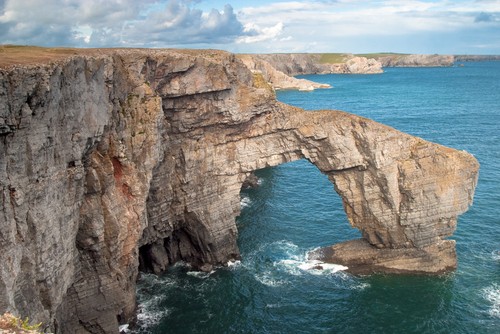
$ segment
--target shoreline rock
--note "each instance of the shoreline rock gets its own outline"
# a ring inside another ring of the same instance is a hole
[[[263,79],[271,85],[275,90],[291,90],[310,91],[322,88],[331,88],[330,84],[321,84],[308,80],[295,78],[284,73],[278,70],[266,61],[253,56],[243,55],[239,55],[238,57],[253,73],[262,75]]]
[[[308,255],[310,260],[318,260],[327,263],[338,264],[348,267],[347,272],[358,275],[365,275],[377,273],[402,274],[426,274],[431,275],[446,273],[455,270],[457,265],[456,260],[455,241],[451,240],[442,240],[432,245],[420,248],[378,248],[370,244],[364,239],[357,239],[344,242],[332,246],[318,249]]]

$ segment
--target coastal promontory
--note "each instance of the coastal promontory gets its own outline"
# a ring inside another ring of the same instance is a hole
[[[336,245],[320,254],[361,272],[436,273],[451,270],[456,266],[455,243],[445,239],[454,233],[458,216],[471,205],[477,180],[479,164],[472,155],[423,140],[365,118],[335,110],[307,111],[278,102],[273,87],[257,72],[252,73],[238,57],[226,52],[210,50],[112,49],[49,49],[9,47],[0,52],[0,187],[2,194],[0,209],[0,313],[9,312],[43,323],[44,329],[58,333],[116,333],[120,324],[128,323],[134,316],[136,305],[136,281],[140,270],[161,273],[177,261],[184,261],[201,270],[211,270],[239,257],[235,219],[240,214],[240,191],[243,183],[255,170],[299,159],[307,159],[329,178],[341,198],[350,223],[362,232],[363,239]]]

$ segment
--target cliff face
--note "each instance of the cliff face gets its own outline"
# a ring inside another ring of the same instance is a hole
[[[337,63],[327,63],[321,61],[321,54],[268,54],[246,55],[244,56],[251,59],[258,64],[264,62],[279,71],[289,76],[293,76],[307,74],[330,74],[334,73],[339,74],[377,74],[383,72],[381,63],[374,59],[370,59],[363,57],[358,57],[351,55],[345,55],[345,59],[341,62]]]
[[[381,63],[383,67],[441,67],[452,66],[455,60],[454,56],[450,55],[428,55],[413,54],[409,55],[388,55],[375,58]]]
[[[0,212],[0,313],[10,311],[42,322],[57,332],[96,333],[116,332],[118,323],[128,321],[134,312],[137,268],[160,272],[176,261],[184,260],[203,270],[239,257],[235,217],[240,213],[239,194],[243,182],[254,170],[302,158],[308,159],[330,178],[342,199],[351,224],[362,231],[373,264],[383,257],[379,251],[398,252],[398,271],[420,271],[433,258],[432,273],[455,266],[454,243],[445,254],[434,251],[455,229],[457,216],[471,204],[479,165],[471,155],[424,141],[366,119],[338,111],[309,112],[276,102],[273,89],[255,76],[233,55],[216,51],[148,50],[108,50],[85,55],[66,57],[52,64],[12,67],[0,70],[0,188],[2,192]],[[417,252],[420,263],[404,260],[406,252]],[[349,247],[340,245],[343,254],[349,252]]]
[[[260,74],[264,80],[270,84],[273,88],[278,90],[283,89],[289,89],[305,91],[310,91],[319,88],[331,88],[330,84],[322,84],[303,79],[299,79],[286,74],[272,66],[270,63],[256,56],[244,55],[239,55],[238,57],[245,65],[248,68],[255,74]]]

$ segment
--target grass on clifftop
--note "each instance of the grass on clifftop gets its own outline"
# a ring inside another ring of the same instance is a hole
[[[348,56],[347,54],[343,53],[322,53],[324,54],[320,54],[320,57],[319,62],[323,64],[328,64],[343,63],[347,60]]]
[[[379,53],[374,53],[360,54],[356,54],[356,56],[360,57],[364,57],[370,59],[375,59],[383,57],[389,57],[387,56],[394,57],[400,57],[408,55],[409,54],[396,53],[386,52],[383,52]]]
[[[5,67],[15,65],[25,65],[30,64],[45,63],[66,57],[70,55],[79,54],[87,52],[91,49],[57,48],[48,48],[32,46],[2,45],[0,45],[0,67]]]

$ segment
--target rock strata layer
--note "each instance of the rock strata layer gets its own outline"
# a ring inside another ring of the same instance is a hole
[[[256,56],[244,55],[239,55],[239,57],[242,61],[253,73],[262,75],[262,79],[269,83],[273,88],[278,90],[285,89],[308,91],[320,88],[331,88],[330,84],[322,84],[303,79],[298,79],[286,74],[272,66],[270,63]]]
[[[44,323],[47,329],[60,333],[111,333],[133,317],[135,308],[135,284],[139,269],[159,273],[177,261],[185,261],[204,271],[239,257],[235,219],[240,211],[240,188],[254,170],[302,158],[308,159],[330,178],[341,198],[351,224],[362,231],[364,245],[338,251],[339,257],[353,258],[362,246],[364,265],[377,265],[382,252],[370,253],[372,248],[394,250],[403,254],[425,250],[435,258],[440,256],[442,241],[455,231],[457,217],[471,204],[477,179],[478,163],[470,154],[427,142],[364,118],[339,111],[306,111],[277,102],[272,88],[232,54],[216,51],[170,50],[87,50],[84,55],[75,50],[73,56],[63,57],[52,63],[9,67],[0,70],[0,238],[0,313],[7,311]],[[439,272],[455,266],[454,245],[445,242],[447,261],[442,265],[404,261],[404,255],[394,257],[398,268]]]
[[[304,53],[300,54],[288,53],[282,53],[280,54],[266,54],[244,55],[242,57],[251,58],[254,62],[259,63],[263,61],[275,69],[289,76],[294,76],[306,74],[375,74],[383,73],[382,65],[378,60],[346,54],[342,61],[337,63],[333,63],[323,62],[321,58],[322,54],[312,54]]]

